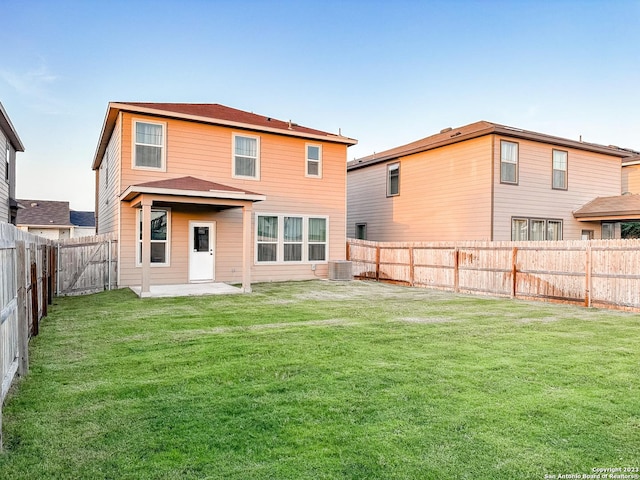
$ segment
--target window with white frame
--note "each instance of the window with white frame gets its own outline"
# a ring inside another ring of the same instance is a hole
[[[134,160],[133,164],[134,168],[144,169],[165,170],[165,124],[142,121],[134,121],[134,138],[135,142],[134,151]]]
[[[568,162],[568,153],[565,151],[553,150],[552,155],[552,188],[554,189],[567,190],[567,174],[568,170],[567,166]]]
[[[308,239],[309,244],[308,249],[308,257],[309,261],[326,261],[327,257],[327,222],[325,218],[309,218]]]
[[[512,232],[512,241],[549,241],[562,240],[563,230],[563,220],[532,218],[518,218],[514,217],[511,224]]]
[[[308,177],[322,177],[322,146],[318,145],[306,144],[306,171],[305,175]]]
[[[400,163],[395,163],[387,166],[387,197],[399,195],[400,169]]]
[[[277,261],[279,231],[278,224],[278,216],[257,216],[257,262],[273,262]]]
[[[500,170],[501,174],[501,183],[518,184],[518,160],[519,152],[518,143],[506,141],[501,141],[501,166]]]
[[[169,243],[170,235],[170,211],[165,209],[151,209],[150,228],[151,233],[150,246],[150,259],[151,265],[169,265],[169,257],[170,247]],[[137,261],[138,266],[142,263],[142,244],[143,213],[140,208],[138,211],[138,228],[137,236],[138,240]]]
[[[260,141],[259,137],[233,134],[233,176],[236,177],[252,179],[260,179]]]
[[[328,235],[327,228],[328,222],[327,218],[319,217],[288,215],[256,215],[256,263],[323,262],[327,261],[327,241]]]
[[[284,250],[283,254],[285,262],[292,261],[302,261],[303,237],[303,219],[300,217],[291,217],[285,216],[283,223],[283,234]]]

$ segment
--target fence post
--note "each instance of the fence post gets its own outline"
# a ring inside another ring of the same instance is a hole
[[[517,293],[517,251],[518,251],[517,247],[513,247],[511,256],[512,274],[511,294],[511,298],[515,298]]]
[[[414,250],[412,246],[410,246],[409,249],[409,274],[410,286],[414,287]]]
[[[29,328],[27,316],[26,270],[26,247],[24,241],[16,241],[16,255],[17,277],[17,293],[18,337],[18,348],[19,350],[18,355],[19,359],[18,364],[18,374],[23,377],[28,373],[29,365],[29,354],[28,350],[29,336]]]
[[[48,254],[47,245],[42,245],[40,249],[41,250],[42,266],[42,316],[45,317],[48,315],[48,307],[49,303],[48,296]]]
[[[30,275],[31,283],[31,294],[32,316],[32,336],[37,336],[39,333],[39,309],[38,286],[37,268],[37,264],[35,261],[31,263],[31,277]]]
[[[591,307],[592,305],[591,297],[592,283],[592,253],[591,244],[587,243],[586,249],[585,270],[585,307]]]
[[[455,246],[454,251],[454,292],[458,293],[459,291],[459,248]]]
[[[376,245],[376,281],[379,281],[380,275],[380,246],[378,245]]]

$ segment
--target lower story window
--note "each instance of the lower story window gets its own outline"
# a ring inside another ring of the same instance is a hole
[[[367,224],[365,223],[357,223],[356,226],[356,239],[365,240],[367,239]]]
[[[323,262],[327,260],[327,236],[328,219],[323,217],[316,217],[285,215],[257,215],[256,222],[256,263]]]
[[[162,209],[151,209],[150,228],[151,232],[150,247],[150,263],[153,265],[169,265],[169,239],[170,211]],[[142,210],[138,210],[138,234],[137,263],[142,264],[142,250],[143,244],[142,238],[143,220],[144,222]]]
[[[562,220],[531,218],[512,218],[512,241],[551,241],[562,240],[563,235],[562,230]]]
[[[601,239],[612,239],[616,238],[615,231],[615,223],[611,223],[603,222],[602,225]]]

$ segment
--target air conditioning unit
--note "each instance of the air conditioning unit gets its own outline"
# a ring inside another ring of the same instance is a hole
[[[329,280],[346,281],[352,281],[352,261],[329,261],[328,266],[328,276]]]

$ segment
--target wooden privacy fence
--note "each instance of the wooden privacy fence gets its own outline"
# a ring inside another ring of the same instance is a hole
[[[0,223],[0,450],[2,446],[2,405],[16,374],[25,375],[28,371],[28,342],[30,337],[38,334],[40,321],[47,313],[47,307],[51,300],[55,282],[53,265],[55,265],[55,251],[50,241],[19,230],[11,225]]]
[[[604,307],[629,309],[640,311],[640,240],[599,240],[544,242],[458,242],[402,243],[378,242],[348,239],[347,256],[352,263],[354,277],[358,278],[397,282],[409,285],[445,289],[457,292],[504,296],[527,299],[541,299]]]
[[[117,237],[114,233],[88,237],[84,237],[61,240],[56,242],[57,256],[57,286],[56,295],[60,296],[69,295],[80,295],[108,290],[116,287],[117,277]]]

